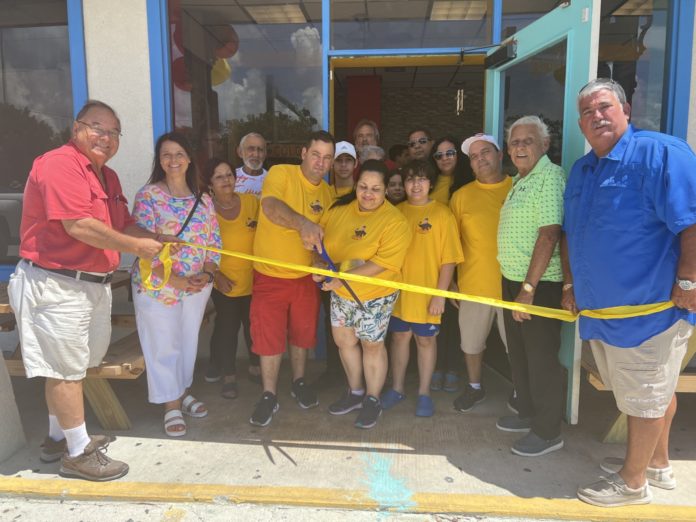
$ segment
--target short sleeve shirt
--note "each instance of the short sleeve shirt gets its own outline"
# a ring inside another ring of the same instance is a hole
[[[565,193],[565,209],[564,228],[566,234],[576,302],[580,309],[599,309],[613,306],[646,304],[669,301],[677,272],[680,253],[680,232],[696,223],[696,156],[683,140],[660,133],[635,129],[631,125],[606,157],[599,158],[592,150],[573,165]],[[634,347],[667,329],[681,318],[694,324],[694,314],[674,307],[662,312],[641,317],[616,320],[600,320],[580,317],[580,336],[584,339],[598,339],[619,347]]]
[[[439,202],[444,205],[448,205],[450,198],[450,189],[454,181],[454,176],[452,175],[447,176],[441,174],[437,177],[435,185],[430,195],[431,199]]]
[[[261,174],[254,176],[249,175],[244,171],[243,167],[238,167],[235,172],[236,176],[235,187],[235,192],[241,194],[252,194],[258,198],[260,198],[262,190],[263,183],[268,173],[268,170],[263,169]]]
[[[525,176],[516,175],[513,179],[513,185],[506,198],[500,214],[498,233],[498,258],[503,276],[507,279],[520,282],[524,280],[528,271],[540,227],[563,224],[563,195],[565,187],[565,173],[561,167],[552,163],[545,154],[538,161],[534,168]],[[541,280],[556,282],[562,281],[562,275],[559,246],[557,245]]]
[[[317,185],[312,184],[302,173],[300,166],[294,165],[277,165],[271,168],[263,185],[258,225],[254,242],[254,254],[258,256],[306,266],[311,265],[312,253],[304,247],[298,231],[273,223],[266,215],[263,209],[263,198],[272,197],[284,202],[292,210],[316,224],[333,201],[328,185],[323,180]],[[273,265],[255,262],[254,269],[267,276],[290,279],[295,279],[306,276],[306,273]]]
[[[325,231],[324,243],[327,253],[339,269],[347,270],[358,261],[371,261],[386,269],[375,278],[392,281],[401,281],[401,270],[411,238],[411,233],[406,218],[392,205],[386,201],[377,209],[366,212],[360,210],[357,199],[348,204],[334,207],[322,218],[321,223]],[[376,286],[363,283],[351,282],[350,285],[361,300],[369,300],[390,295],[396,291],[391,288]],[[342,298],[353,300],[352,296],[343,286],[336,291]]]
[[[430,201],[426,205],[416,206],[406,202],[401,203],[397,207],[405,216],[411,229],[412,239],[408,248],[402,270],[402,276],[405,283],[433,288],[437,288],[440,272],[443,265],[462,262],[464,258],[458,236],[457,226],[453,214],[447,207],[436,201]],[[422,324],[440,324],[441,316],[430,315],[427,310],[432,296],[406,291],[402,291],[394,308],[393,315],[405,321]]]
[[[101,167],[105,185],[101,184],[88,158],[71,142],[40,156],[35,160],[26,185],[24,194],[22,220],[20,230],[20,256],[46,268],[60,268],[101,273],[110,272],[119,267],[120,257],[119,251],[96,248],[74,238],[65,231],[62,221],[93,218],[118,231],[134,223],[128,211],[128,206],[116,173],[106,166]]]

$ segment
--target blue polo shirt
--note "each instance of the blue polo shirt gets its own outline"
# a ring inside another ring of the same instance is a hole
[[[596,309],[624,305],[650,304],[669,300],[677,272],[680,249],[679,232],[696,223],[696,156],[683,140],[660,133],[635,129],[631,125],[607,156],[599,159],[592,150],[573,165],[564,194],[564,230],[566,234],[576,302],[579,309]],[[598,339],[618,347],[634,347],[668,328],[681,318],[694,324],[696,318],[693,313],[674,308],[644,317],[615,320],[580,319],[580,336],[584,339]]]

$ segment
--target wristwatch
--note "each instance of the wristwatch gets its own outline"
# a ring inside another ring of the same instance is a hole
[[[681,279],[677,277],[676,282],[681,289],[685,291],[689,291],[696,290],[696,282],[685,279]]]
[[[535,290],[535,286],[525,281],[522,285],[522,289],[526,292],[529,293],[533,293]]]

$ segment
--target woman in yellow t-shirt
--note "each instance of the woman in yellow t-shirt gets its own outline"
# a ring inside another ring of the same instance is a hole
[[[251,341],[249,323],[249,310],[251,298],[252,278],[252,262],[230,256],[222,256],[219,268],[214,277],[214,286],[211,296],[216,309],[215,321],[210,346],[210,362],[205,377],[206,382],[218,382],[222,377],[223,381],[221,393],[223,397],[232,399],[237,397],[238,392],[236,380],[236,358],[239,329],[243,329],[249,355],[249,373],[252,380],[258,381],[260,377],[259,356],[251,352]],[[235,170],[227,162],[213,157],[208,163],[203,174],[203,185],[212,196],[219,225],[223,249],[252,254],[254,238],[258,219],[259,199],[252,194],[239,194],[235,192]]]
[[[328,212],[323,215],[320,224],[324,230],[324,244],[328,255],[341,271],[391,281],[400,281],[401,269],[411,237],[411,232],[403,215],[385,199],[387,167],[381,160],[367,160],[361,167],[355,190],[337,200]],[[338,401],[329,406],[330,414],[342,415],[361,408],[355,426],[359,428],[370,428],[375,425],[382,409],[379,397],[387,374],[387,356],[384,341],[393,306],[399,292],[389,288],[362,283],[349,283],[360,302],[356,301],[339,280],[325,281],[322,276],[314,276],[315,281],[322,282],[322,290],[332,292],[330,311],[333,337],[339,348],[339,353],[348,379],[349,389]]]
[[[459,347],[461,343],[457,309],[448,300],[445,305],[445,311],[442,316],[440,331],[437,338],[438,347],[436,369],[433,375],[431,386],[431,390],[435,391],[444,390],[448,392],[457,392],[459,388],[459,374],[462,364],[462,355]],[[433,145],[431,160],[437,172],[437,180],[430,198],[448,206],[453,193],[460,188],[474,179],[470,164],[465,155],[460,153],[457,140],[451,136],[445,136],[436,140]]]
[[[435,171],[427,161],[415,160],[406,165],[402,171],[407,200],[396,207],[406,216],[413,235],[402,270],[404,282],[426,287],[447,290],[452,280],[456,264],[464,260],[455,219],[449,208],[431,198],[435,180]],[[429,417],[434,414],[434,405],[430,395],[430,385],[437,358],[437,339],[442,315],[445,309],[445,298],[409,292],[402,292],[395,306],[389,327],[392,335],[390,349],[393,387],[382,395],[383,409],[389,409],[405,399],[404,382],[409,357],[411,337],[415,336],[418,354],[419,384],[416,416]]]

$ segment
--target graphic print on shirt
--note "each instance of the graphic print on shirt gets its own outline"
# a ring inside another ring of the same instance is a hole
[[[246,227],[252,230],[255,230],[257,226],[258,222],[257,220],[251,218],[247,218],[246,225]]]
[[[351,239],[358,240],[363,239],[367,234],[365,225],[360,226],[362,227],[357,228],[354,230],[354,234]]]
[[[421,234],[429,233],[432,229],[432,225],[429,221],[429,217],[425,217],[418,223],[417,228],[418,233],[423,233]]]
[[[317,215],[322,213],[324,209],[319,200],[315,200],[309,205],[312,213],[316,215]]]

